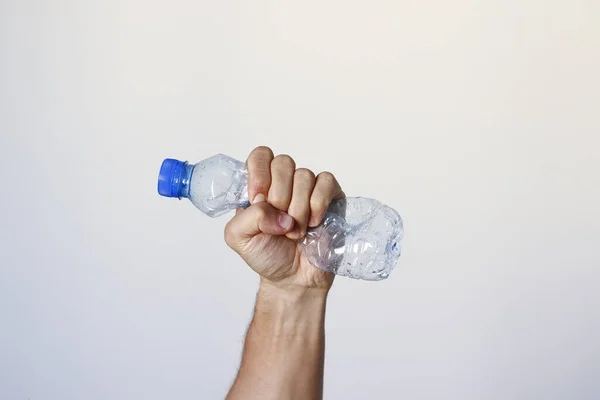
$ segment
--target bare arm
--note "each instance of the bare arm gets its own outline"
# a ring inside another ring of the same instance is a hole
[[[275,399],[280,400],[317,400],[322,398],[324,354],[324,323],[326,299],[333,282],[334,276],[311,265],[297,240],[305,235],[308,228],[316,226],[321,222],[328,206],[334,198],[343,197],[344,193],[332,173],[324,172],[316,176],[312,171],[302,168],[296,169],[295,161],[287,155],[274,156],[270,148],[258,146],[247,159],[250,207],[238,211],[225,227],[225,241],[261,278],[253,318],[248,330],[239,372],[227,398],[229,400]]]
[[[274,399],[314,400],[322,398],[324,353],[324,321],[327,290],[313,289],[290,293],[262,283],[257,296],[254,316],[247,333],[240,370],[227,400]]]

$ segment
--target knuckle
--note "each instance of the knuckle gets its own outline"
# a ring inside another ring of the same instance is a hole
[[[314,181],[315,179],[315,174],[310,170],[306,168],[300,168],[295,171],[295,179],[299,179],[305,181]]]
[[[273,154],[270,148],[263,146],[259,146],[252,151],[249,156],[247,161],[249,185],[249,190],[252,194],[265,193],[269,190],[271,177],[270,165],[273,155]]]
[[[276,167],[280,167],[290,169],[294,169],[295,167],[295,162],[289,155],[285,154],[282,154],[275,157],[272,162],[272,165]]]
[[[250,156],[250,157],[267,158],[272,158],[273,156],[273,152],[269,147],[265,146],[259,146],[257,147],[251,151]]]
[[[337,185],[337,181],[335,177],[332,173],[328,171],[320,172],[316,179],[324,184],[333,186]]]

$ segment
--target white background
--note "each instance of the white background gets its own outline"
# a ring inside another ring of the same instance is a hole
[[[335,172],[348,195],[375,197],[397,209],[405,219],[404,254],[389,280],[377,283],[337,279],[330,296],[327,321],[325,399],[596,399],[600,397],[600,27],[600,4],[597,0],[313,1],[52,1],[2,0],[0,8],[0,399],[223,399],[236,372],[258,278],[224,244],[221,231],[228,217],[210,220],[187,203],[158,197],[155,178],[164,156],[196,161],[221,152],[243,160],[254,146],[264,144],[296,158],[298,166]]]

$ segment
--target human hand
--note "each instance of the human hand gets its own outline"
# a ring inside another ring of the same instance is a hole
[[[317,175],[305,168],[296,168],[294,160],[288,155],[274,156],[270,148],[262,146],[251,151],[247,161],[249,187],[248,190],[252,205],[245,209],[239,209],[225,228],[225,242],[241,256],[248,265],[261,276],[261,280],[279,288],[294,289],[316,288],[328,290],[333,283],[334,275],[312,266],[304,254],[298,240],[304,236],[308,228],[317,226],[322,222],[327,208],[333,199],[344,197],[342,189],[334,176],[328,172],[323,172]]]

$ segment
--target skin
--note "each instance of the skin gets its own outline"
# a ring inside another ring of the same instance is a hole
[[[249,189],[250,207],[238,210],[225,229],[225,242],[261,277],[253,317],[247,332],[240,369],[227,397],[228,400],[275,399],[313,400],[322,398],[324,359],[324,323],[327,297],[335,276],[311,265],[302,252],[297,240],[305,235],[308,228],[320,224],[331,200],[345,196],[334,175],[326,171],[316,175],[306,168],[297,168],[293,159],[286,155],[275,156],[270,148],[262,146],[253,150],[248,157]]]

